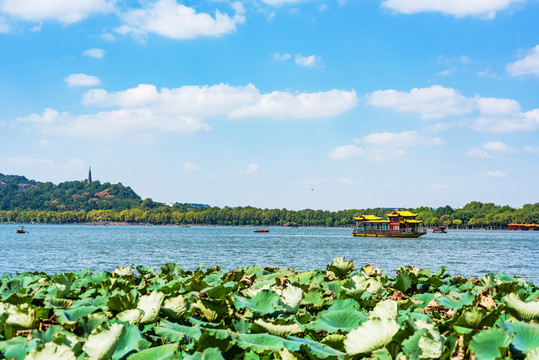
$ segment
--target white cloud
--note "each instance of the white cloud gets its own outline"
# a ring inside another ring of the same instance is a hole
[[[64,79],[65,82],[70,86],[84,86],[86,87],[99,85],[102,82],[97,77],[80,73],[78,74],[72,74],[65,78]]]
[[[405,14],[410,14],[424,12],[440,12],[458,17],[469,16],[477,16],[489,18],[494,18],[497,12],[507,9],[512,5],[525,0],[485,0],[481,1],[459,0],[453,0],[449,1],[443,0],[384,0],[382,4],[383,7]]]
[[[401,149],[385,148],[379,147],[381,148],[360,147],[356,145],[344,145],[338,147],[330,152],[327,156],[331,159],[338,160],[343,160],[359,158],[369,161],[377,162],[382,161],[396,161],[402,158],[406,155],[405,151]]]
[[[273,54],[273,57],[274,61],[285,61],[291,59],[292,56],[290,54],[286,53],[281,53],[277,52]]]
[[[268,5],[275,6],[280,6],[286,4],[292,4],[299,3],[304,1],[306,0],[262,0],[262,2]]]
[[[41,0],[0,0],[0,12],[21,20],[32,21],[54,20],[66,24],[74,23],[82,20],[93,14],[100,13],[108,13],[113,11],[115,1],[99,0],[49,0],[45,1]]]
[[[53,148],[53,146],[48,140],[44,140],[44,139],[40,141],[40,146],[43,148],[48,149]]]
[[[468,150],[466,153],[467,156],[475,158],[491,159],[493,157],[489,155],[488,152],[482,149],[476,148],[475,148]]]
[[[8,23],[7,24],[7,20],[0,17],[0,33],[8,33],[10,31],[10,27]]]
[[[539,130],[539,109],[523,112],[519,103],[513,99],[491,98],[476,96],[467,98],[452,88],[446,88],[439,85],[435,85],[427,88],[415,88],[408,92],[392,90],[379,90],[365,96],[367,103],[374,106],[391,108],[401,112],[417,112],[422,119],[430,119],[469,114],[473,115],[465,121],[468,126],[477,132],[499,132],[532,131]],[[472,117],[475,112],[476,116]]]
[[[493,142],[489,142],[482,145],[483,149],[487,150],[498,151],[510,151],[511,149],[509,146],[502,142],[498,142],[494,141]]]
[[[86,50],[83,52],[83,55],[90,57],[99,59],[103,58],[105,54],[105,50],[103,49],[95,48],[91,48]]]
[[[510,75],[515,76],[521,76],[531,74],[539,76],[539,45],[537,45],[522,59],[510,64],[508,64],[506,68]]]
[[[195,9],[178,3],[174,0],[159,0],[155,2],[144,2],[143,8],[139,9],[132,9],[121,15],[121,17],[125,24],[117,28],[116,31],[121,34],[130,34],[136,36],[145,36],[149,34],[155,34],[175,39],[192,39],[201,36],[219,36],[236,31],[236,25],[243,23],[245,19],[244,15],[245,11],[240,2],[235,2],[230,4],[236,13],[232,16],[224,14],[217,10],[215,12],[215,17],[205,13],[197,13]]]
[[[295,63],[301,66],[308,67],[312,67],[316,66],[320,63],[321,59],[320,57],[313,55],[307,56],[303,56],[300,54],[296,54],[295,57]]]
[[[451,185],[441,184],[433,184],[432,188],[434,189],[441,190],[454,190],[455,188],[455,187]]]
[[[499,170],[494,170],[496,171],[487,171],[483,173],[479,174],[484,177],[495,178],[501,178],[506,176],[507,175],[506,173]]]
[[[451,88],[446,88],[439,85],[435,85],[427,88],[414,88],[409,92],[405,92],[393,90],[378,90],[366,96],[367,102],[371,105],[378,107],[386,107],[393,108],[402,112],[415,112],[419,113],[422,119],[432,119],[455,115],[459,115],[471,112],[474,106],[474,101],[464,96]]]
[[[268,94],[263,94],[259,96],[255,104],[244,106],[230,113],[230,118],[267,117],[281,119],[292,118],[296,119],[311,118],[317,118],[335,116],[352,109],[357,106],[358,100],[355,91],[334,90],[314,93],[302,93],[296,94],[289,92],[274,91]]]
[[[329,153],[328,157],[332,159],[351,159],[361,157],[365,155],[365,150],[357,145],[344,145],[338,147]]]
[[[525,146],[524,149],[524,151],[534,154],[535,154],[539,155],[539,146]]]
[[[187,162],[183,164],[181,168],[183,172],[196,172],[200,170],[200,166],[196,164],[189,162]]]
[[[431,138],[418,133],[418,132],[414,130],[412,131],[407,131],[399,133],[385,132],[377,133],[373,133],[360,138],[354,139],[354,142],[361,144],[367,144],[377,146],[384,146],[401,147],[414,146],[437,145],[445,144],[441,138],[435,137]]]
[[[257,164],[249,164],[246,169],[240,169],[239,171],[240,173],[244,173],[248,174],[257,172],[260,168],[261,167]]]
[[[246,118],[261,117],[283,119],[303,119],[336,116],[357,106],[358,99],[354,91],[331,90],[326,92],[308,93],[275,92],[268,94],[261,94],[257,88],[251,84],[242,87],[223,84],[208,86],[184,86],[177,88],[163,88],[159,90],[154,85],[142,84],[134,88],[116,92],[108,92],[103,89],[88,90],[83,96],[84,105],[113,109],[93,114],[73,115],[52,109],[46,109],[43,114],[33,114],[17,119],[21,123],[31,123],[46,133],[63,133],[74,136],[89,136],[118,137],[126,133],[147,133],[146,141],[152,141],[151,136],[168,132],[181,133],[190,133],[211,130],[210,126],[205,123],[206,119],[217,118]]]

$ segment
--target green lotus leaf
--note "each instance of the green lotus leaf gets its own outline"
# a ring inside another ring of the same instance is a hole
[[[257,319],[253,322],[264,329],[270,334],[282,337],[289,335],[296,335],[302,333],[303,331],[300,326],[296,324],[286,325],[278,325],[265,321],[261,319]]]
[[[437,359],[441,357],[443,349],[444,341],[438,330],[435,328],[434,324],[421,320],[416,320],[414,324],[418,330],[417,332],[422,332],[417,345],[419,350],[419,358],[424,359]]]
[[[233,282],[229,282],[215,286],[211,288],[204,289],[204,291],[210,298],[215,299],[222,299],[227,295],[234,291],[235,287],[236,289],[236,284]]]
[[[198,301],[192,304],[191,303],[191,308],[195,310],[201,314],[206,319],[211,322],[217,322],[223,317],[227,316],[231,314],[231,310],[229,306],[227,301],[223,300],[217,300],[207,299],[201,298],[203,299],[198,299]]]
[[[303,296],[303,292],[300,288],[289,285],[283,290],[277,292],[281,295],[284,305],[285,305],[284,309],[286,312],[296,314],[299,309]]]
[[[402,342],[402,347],[404,354],[408,356],[411,359],[420,359],[421,349],[419,343],[422,337],[427,333],[427,329],[420,329],[415,331],[411,336]]]
[[[358,328],[350,331],[344,343],[347,354],[364,354],[369,353],[384,346],[390,342],[395,334],[399,331],[400,327],[396,321],[387,319],[382,320],[377,318],[366,321]]]
[[[305,292],[302,301],[303,304],[308,305],[312,305],[313,307],[318,308],[322,307],[328,300],[324,295],[324,291],[321,288],[317,287],[312,287]]]
[[[178,348],[178,344],[177,343],[171,344],[154,347],[140,351],[140,352],[132,354],[126,360],[146,360],[150,359],[155,360],[165,360],[176,359],[175,353]]]
[[[401,291],[401,292],[405,292],[410,288],[412,284],[412,280],[408,274],[404,272],[400,272],[397,276],[395,280],[395,289]]]
[[[525,354],[527,354],[532,350],[539,348],[539,324],[530,324],[522,322],[510,323],[512,322],[504,322],[504,326],[508,332],[513,334],[512,342],[511,342],[515,349]]]
[[[120,277],[127,276],[131,277],[134,275],[133,270],[129,267],[118,267],[113,271],[112,276]]]
[[[300,348],[300,344],[296,342],[290,342],[280,337],[268,334],[237,334],[234,340],[237,345],[244,349],[249,349],[259,353],[268,351],[273,352],[277,352],[285,347],[291,351],[298,351]]]
[[[539,346],[538,348],[531,350],[526,356],[524,360],[539,360]]]
[[[446,308],[453,310],[458,310],[466,306],[472,305],[476,297],[469,292],[465,292],[460,299],[456,300],[453,299],[449,297],[443,296],[436,298],[436,302],[440,305],[444,306]]]
[[[347,277],[349,274],[356,270],[354,267],[353,260],[345,261],[344,257],[338,257],[333,260],[331,264],[327,266],[327,271],[333,273],[340,279]]]
[[[465,327],[475,329],[481,329],[480,323],[487,317],[487,312],[482,308],[475,307],[471,307],[464,310],[460,316],[455,324],[457,326]]]
[[[510,341],[509,335],[502,329],[498,328],[493,328],[481,331],[472,337],[469,347],[474,353],[474,356],[479,360],[492,360],[497,359],[506,354]]]
[[[160,292],[155,291],[147,295],[141,296],[138,303],[137,308],[145,312],[139,324],[148,324],[156,322],[159,318],[159,312],[162,303],[164,299],[164,294]]]
[[[128,293],[122,291],[114,294],[110,296],[107,303],[107,307],[111,310],[119,312],[130,309],[134,309],[136,306],[136,292],[132,291]]]
[[[370,313],[369,311],[369,319],[378,318],[382,320],[388,319],[386,320],[396,320],[398,313],[398,303],[393,300],[380,301]]]
[[[314,321],[306,325],[307,328],[317,331],[324,330],[330,333],[334,333],[338,331],[347,332],[358,327],[360,323],[365,322],[367,318],[366,314],[359,312],[355,307],[357,302],[352,299],[345,299],[347,300],[338,299],[333,305],[326,310],[320,312]]]
[[[76,360],[76,356],[70,348],[64,345],[59,345],[53,342],[49,342],[38,346],[30,351],[24,360],[48,360],[52,359],[59,360]]]
[[[367,277],[363,275],[355,275],[350,278],[348,282],[343,285],[343,290],[347,289],[352,290],[357,290],[361,292],[368,292],[374,294],[379,292],[383,287],[383,285],[378,278],[372,277]]]
[[[224,360],[224,358],[221,352],[218,348],[212,347],[208,348],[207,348],[202,352],[199,351],[193,354],[183,357],[184,360]]]
[[[132,325],[139,325],[144,315],[143,311],[139,309],[129,309],[131,310],[126,310],[117,314],[116,318],[121,321],[127,322]]]
[[[115,351],[124,330],[124,326],[121,324],[116,324],[104,323],[93,331],[88,338],[82,349],[89,357],[89,359],[94,360],[109,359]]]
[[[344,352],[344,341],[346,338],[346,336],[342,334],[330,334],[323,338],[320,342],[321,343],[331,347],[342,352]]]
[[[171,298],[166,299],[161,307],[161,311],[164,315],[172,320],[177,320],[181,319],[186,312],[188,308],[186,301],[184,296],[178,294],[178,296]]]
[[[9,326],[15,329],[33,329],[35,322],[36,318],[35,309],[31,308],[26,304],[21,305],[17,306],[10,305],[12,306],[7,307],[7,313],[6,326]]]
[[[24,360],[27,354],[28,346],[28,341],[26,337],[15,337],[7,341],[0,341],[0,353],[3,357],[7,359]]]
[[[80,307],[72,308],[66,310],[59,309],[54,311],[54,312],[57,317],[60,324],[64,324],[70,322],[77,321],[82,318],[87,316],[99,310],[99,308],[92,306],[84,306]]]
[[[113,360],[125,359],[129,355],[141,351],[150,347],[151,343],[144,339],[138,328],[134,326],[126,326],[125,332],[120,339],[115,351],[112,356]]]
[[[179,342],[185,339],[190,341],[194,340],[198,340],[202,334],[202,329],[198,326],[186,326],[174,323],[164,320],[160,321],[160,325],[154,328],[155,333],[160,336],[165,340],[171,342]]]
[[[247,308],[253,312],[258,314],[265,315],[274,313],[280,311],[284,310],[284,305],[282,299],[278,294],[271,290],[261,290],[253,297],[249,299],[240,297],[239,296],[234,299],[234,303],[235,307],[239,309],[243,308]]]
[[[393,360],[393,358],[387,349],[383,348],[385,349],[380,349],[373,351],[371,356],[371,360]]]
[[[539,320],[539,301],[525,302],[519,299],[515,293],[510,293],[505,298],[505,304],[508,310],[516,317],[520,320],[525,321]]]
[[[310,354],[314,355],[316,358],[321,359],[334,358],[336,357],[340,359],[344,358],[344,353],[337,350],[333,348],[315,341],[304,338],[300,338],[291,336],[288,336],[288,340],[292,341],[299,344]],[[286,342],[285,345],[287,349],[293,351],[290,342]],[[293,348],[295,349],[295,345]]]
[[[178,265],[174,263],[165,263],[161,268],[161,274],[162,276],[169,275],[173,275],[178,273],[179,271]]]
[[[71,289],[74,279],[74,275],[71,273],[62,273],[57,275],[53,278],[53,282],[52,286],[55,286],[57,289],[57,293],[58,293],[63,296],[64,296],[68,295]]]

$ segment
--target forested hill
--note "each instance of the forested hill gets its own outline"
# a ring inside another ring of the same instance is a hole
[[[71,211],[87,211],[103,209],[118,210],[129,209],[142,206],[142,199],[132,189],[121,184],[100,183],[99,181],[94,181],[88,184],[88,180],[63,182],[57,185],[50,182],[38,182],[34,180],[30,180],[23,176],[0,174],[0,210],[4,210]]]

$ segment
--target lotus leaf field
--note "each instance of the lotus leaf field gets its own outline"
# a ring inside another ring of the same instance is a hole
[[[395,279],[368,265],[356,270],[352,261],[337,258],[323,270],[300,271],[296,269],[250,266],[223,273],[218,266],[187,271],[174,264],[163,265],[159,271],[145,267],[118,268],[112,272],[91,273],[87,270],[52,275],[36,272],[1,276],[0,281],[0,358],[13,359],[208,359],[487,359],[539,359],[539,288],[521,278],[492,273],[480,279],[448,275],[443,267],[437,272],[407,266],[398,269]]]

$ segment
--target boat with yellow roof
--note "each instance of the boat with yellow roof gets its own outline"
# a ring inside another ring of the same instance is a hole
[[[353,230],[353,236],[366,237],[387,237],[410,238],[416,238],[426,234],[426,228],[420,227],[419,225],[422,221],[415,218],[419,215],[408,211],[393,211],[385,215],[388,219],[383,219],[374,215],[363,215],[358,217],[354,217],[356,224]]]

